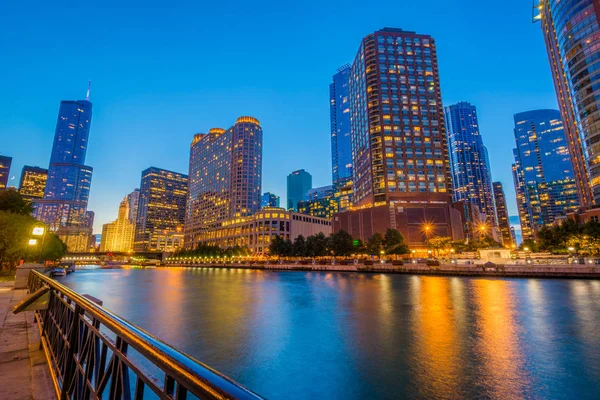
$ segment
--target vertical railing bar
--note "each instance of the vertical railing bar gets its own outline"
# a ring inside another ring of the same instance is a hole
[[[144,387],[145,385],[142,379],[138,377],[136,381],[136,385],[134,399],[137,400],[143,400],[144,394]]]
[[[75,363],[74,356],[77,350],[77,336],[79,332],[79,316],[83,311],[79,305],[76,305],[73,315],[68,339],[71,344],[68,348],[65,360],[65,370],[63,378],[61,396],[61,400],[65,400],[69,398],[69,391],[74,380],[75,368]]]

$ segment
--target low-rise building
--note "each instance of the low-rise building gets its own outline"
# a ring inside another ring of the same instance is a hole
[[[301,214],[283,209],[284,208],[267,207],[248,217],[241,217],[222,222],[220,227],[203,232],[200,236],[200,242],[225,248],[237,246],[248,247],[253,254],[267,254],[272,237],[276,236],[293,241],[300,235],[307,237],[315,234],[322,233],[327,236],[332,232],[331,221],[327,219]]]

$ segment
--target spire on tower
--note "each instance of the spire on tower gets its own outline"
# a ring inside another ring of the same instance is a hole
[[[88,87],[86,95],[86,101],[89,101],[90,92],[91,84],[91,80],[89,80],[88,85]]]

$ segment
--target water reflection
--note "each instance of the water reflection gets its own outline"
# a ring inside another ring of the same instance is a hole
[[[600,389],[600,344],[597,331],[600,326],[600,283],[595,281],[471,279],[371,274],[356,274],[207,269],[159,269],[79,271],[61,280],[81,293],[89,293],[103,300],[106,307],[261,394],[271,399],[372,399],[417,398],[438,399],[473,398],[507,399],[520,398],[595,398]]]

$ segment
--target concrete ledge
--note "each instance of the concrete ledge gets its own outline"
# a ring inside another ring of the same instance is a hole
[[[26,289],[28,281],[29,274],[31,270],[35,270],[43,273],[45,269],[44,265],[35,263],[26,263],[17,267],[17,270],[15,280],[14,289]]]

